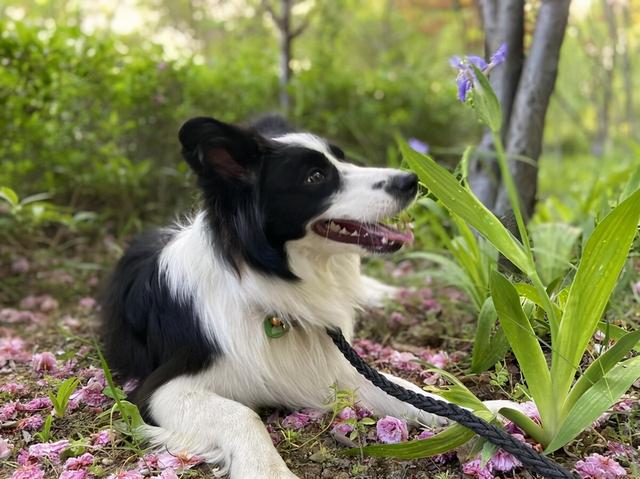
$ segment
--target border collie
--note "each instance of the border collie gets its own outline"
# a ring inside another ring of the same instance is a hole
[[[281,120],[263,121],[249,129],[202,116],[187,121],[178,132],[183,156],[194,172],[203,195],[204,208],[186,223],[152,232],[134,241],[114,271],[104,304],[105,344],[108,361],[121,380],[138,379],[141,384],[132,395],[147,421],[143,432],[152,444],[176,453],[188,451],[220,465],[217,473],[239,479],[296,477],[284,464],[254,408],[265,406],[326,409],[333,386],[356,391],[359,402],[380,416],[391,415],[416,423],[433,424],[437,419],[385,394],[359,375],[335,347],[324,328],[340,328],[351,339],[356,308],[385,292],[385,286],[360,274],[361,255],[397,251],[413,237],[379,222],[404,210],[416,197],[418,182],[415,174],[393,169],[361,167],[346,162],[344,152],[315,135],[290,131]],[[423,395],[427,393],[403,379],[388,375],[389,379]],[[285,335],[268,334],[269,323]]]

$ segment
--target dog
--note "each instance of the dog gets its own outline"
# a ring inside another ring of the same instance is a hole
[[[391,293],[392,289],[361,274],[361,256],[394,252],[412,240],[412,235],[379,222],[404,210],[417,196],[418,180],[414,173],[387,168],[363,167],[348,163],[343,150],[315,135],[293,131],[282,119],[268,118],[246,128],[206,117],[188,119],[178,133],[182,154],[196,176],[203,199],[203,208],[185,223],[147,233],[136,240],[125,253],[112,274],[103,308],[105,351],[108,362],[121,380],[137,379],[140,383],[132,396],[146,420],[142,432],[153,446],[194,454],[219,465],[218,474],[237,479],[260,478],[279,479],[296,478],[279,455],[255,409],[264,406],[327,409],[333,386],[355,391],[360,404],[380,416],[390,415],[422,424],[440,423],[440,419],[391,397],[368,382],[346,361],[326,333],[325,328],[339,328],[350,341],[358,308]],[[385,373],[386,378],[420,394],[429,394],[405,380]]]

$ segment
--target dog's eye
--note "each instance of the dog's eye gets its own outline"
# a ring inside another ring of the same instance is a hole
[[[311,172],[307,177],[305,180],[306,185],[307,184],[316,184],[321,182],[325,180],[325,176],[323,172],[321,170],[317,169],[312,171]]]

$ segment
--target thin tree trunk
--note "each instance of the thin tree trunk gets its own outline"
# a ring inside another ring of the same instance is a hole
[[[288,87],[291,77],[291,69],[290,65],[291,59],[291,16],[292,0],[282,0],[281,5],[280,28],[280,63],[279,86],[279,98],[280,106],[286,117],[289,114],[291,105]]]
[[[502,106],[503,120],[502,138],[505,142],[511,116],[512,107],[518,87],[523,65],[524,11],[524,0],[503,0],[499,3],[486,1],[481,2],[483,22],[486,34],[485,41],[485,52],[487,57],[497,50],[502,43],[506,43],[508,51],[506,63],[495,70],[491,76],[490,80]],[[470,185],[475,194],[488,208],[493,209],[497,196],[500,177],[494,153],[493,141],[490,131],[486,130],[479,146],[477,154],[472,157],[470,168]]]
[[[292,23],[292,11],[295,0],[281,0],[280,11],[279,15],[275,10],[269,0],[263,0],[263,6],[271,17],[278,29],[280,44],[279,67],[279,101],[282,112],[285,116],[289,115],[291,108],[291,99],[288,89],[292,74],[291,68],[292,48],[293,40],[304,32],[308,26],[308,19],[304,21],[294,29]]]
[[[569,12],[570,0],[543,0],[539,12],[529,54],[523,68],[518,90],[513,107],[507,135],[507,155],[511,158],[525,156],[537,164],[541,151],[545,118],[549,100],[554,88],[557,75],[560,50],[563,42]],[[533,211],[537,190],[537,167],[522,161],[510,161],[510,168],[515,180],[521,200],[524,214],[529,218]],[[503,186],[499,192],[494,210],[500,217],[511,209],[506,191]]]

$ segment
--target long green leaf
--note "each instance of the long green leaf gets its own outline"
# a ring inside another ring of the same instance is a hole
[[[535,267],[525,252],[522,245],[502,224],[471,192],[466,189],[446,170],[429,157],[414,151],[405,142],[400,142],[400,148],[404,158],[412,169],[417,173],[421,181],[449,210],[462,218],[485,237],[508,259],[521,270],[526,273],[531,273]]]
[[[589,340],[593,334],[604,312],[606,305],[624,265],[640,219],[640,189],[630,196],[610,212],[595,229],[589,239],[572,285],[552,353],[552,373],[555,400],[562,400],[568,391]]]
[[[500,409],[499,413],[506,418],[510,420],[517,425],[531,437],[541,444],[545,444],[548,440],[543,429],[535,422],[520,411],[512,408],[505,407]]]
[[[591,364],[574,385],[570,392],[564,407],[568,410],[572,408],[575,403],[590,387],[596,383],[606,374],[636,346],[640,340],[640,331],[635,331],[625,335],[616,342],[616,344],[599,357]]]
[[[508,342],[501,327],[497,329],[493,337],[491,334],[497,319],[497,314],[491,298],[487,298],[480,311],[477,322],[477,327],[473,347],[471,361],[471,371],[475,373],[482,372],[490,368],[503,358],[509,348]]]
[[[465,427],[458,425],[454,425],[427,439],[410,441],[404,443],[384,445],[374,445],[365,447],[361,449],[357,448],[349,449],[343,453],[347,455],[359,455],[361,451],[365,455],[377,457],[391,457],[401,459],[417,459],[437,455],[451,450],[464,444],[474,437],[474,433]]]
[[[563,422],[557,433],[545,450],[546,453],[553,452],[566,444],[574,438],[582,431],[591,425],[596,419],[619,399],[640,376],[640,357],[635,357],[617,365],[579,398]]]
[[[530,391],[543,419],[552,420],[553,403],[555,399],[551,397],[551,379],[546,360],[534,331],[522,308],[519,295],[514,286],[503,276],[497,272],[493,272],[491,279],[491,292],[494,303],[502,328],[517,359]]]

